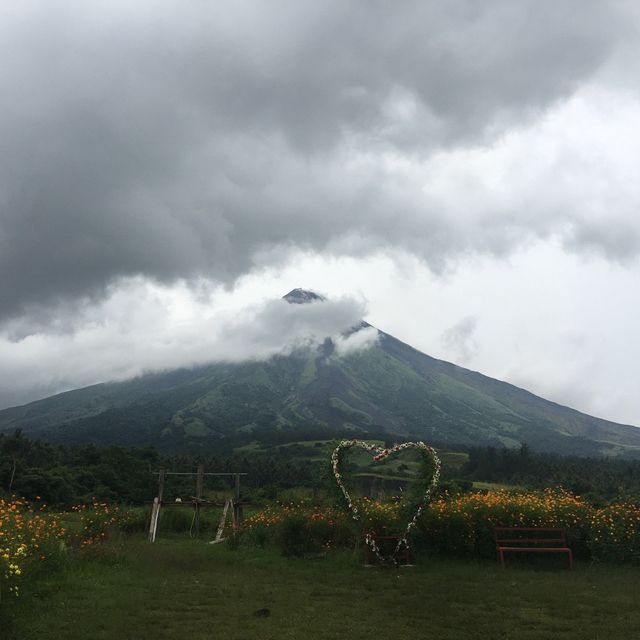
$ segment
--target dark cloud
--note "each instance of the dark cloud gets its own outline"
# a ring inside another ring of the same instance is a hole
[[[290,247],[360,254],[390,245],[412,250],[437,266],[455,248],[485,249],[485,239],[464,234],[443,210],[428,208],[401,179],[395,180],[383,166],[386,156],[424,157],[442,150],[486,143],[571,94],[597,71],[629,28],[615,4],[574,2],[553,3],[497,1],[463,2],[181,3],[176,2],[27,4],[4,7],[0,30],[0,76],[3,95],[0,127],[0,318],[33,312],[39,305],[100,298],[118,278],[140,275],[166,282],[202,275],[227,284],[262,261],[282,257]]]

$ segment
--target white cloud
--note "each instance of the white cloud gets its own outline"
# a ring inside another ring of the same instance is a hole
[[[344,336],[344,335],[337,336],[334,340],[336,351],[340,357],[361,350],[370,348],[377,344],[379,337],[379,333],[377,329],[373,327],[366,327],[357,331]]]
[[[251,300],[216,288],[198,298],[185,283],[171,287],[152,284],[142,279],[133,279],[114,288],[110,295],[98,305],[87,306],[72,330],[33,333],[16,342],[7,334],[0,334],[1,388],[0,402],[5,406],[36,397],[108,380],[122,380],[148,372],[222,361],[231,362],[266,359],[276,354],[286,354],[300,347],[315,347],[327,337],[332,337],[345,353],[371,344],[371,332],[363,331],[363,337],[342,338],[341,334],[359,324],[366,311],[363,301],[348,297],[301,305],[290,304],[281,299]]]

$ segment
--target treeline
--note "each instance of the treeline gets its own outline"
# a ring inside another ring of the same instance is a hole
[[[637,500],[640,496],[640,461],[606,458],[586,458],[548,453],[534,452],[524,443],[520,448],[510,449],[491,447],[475,447],[468,450],[469,459],[460,472],[464,477],[472,480],[518,485],[533,489],[540,489],[553,486],[561,486],[577,495],[581,495],[593,503],[603,503],[618,499],[626,499]]]
[[[175,470],[195,469],[201,463],[207,471],[227,473],[247,473],[242,479],[243,486],[254,488],[266,488],[320,487],[326,483],[328,466],[317,462],[302,461],[293,459],[284,452],[272,451],[267,452],[261,451],[254,453],[223,455],[186,455],[166,457],[163,461],[164,468],[170,471]],[[226,488],[226,482],[221,479],[217,484],[210,479],[206,481],[211,488]]]
[[[78,444],[55,444],[29,438],[18,431],[12,434],[0,434],[0,495],[16,495],[31,499],[39,498],[51,504],[66,505],[97,499],[135,504],[146,504],[157,494],[157,471],[161,469],[177,472],[194,471],[200,463],[209,471],[228,473],[246,473],[241,482],[244,488],[260,488],[263,495],[275,497],[279,489],[298,487],[328,489],[333,481],[328,464],[323,463],[323,455],[312,461],[300,456],[309,450],[294,444],[249,450],[240,454],[228,450],[213,454],[193,452],[176,455],[163,454],[152,448],[143,448]],[[640,460],[597,459],[533,452],[526,444],[515,450],[487,446],[467,449],[468,459],[461,469],[444,469],[443,479],[463,489],[470,488],[470,481],[494,482],[534,489],[561,486],[597,505],[620,499],[640,500]],[[168,496],[194,496],[195,478],[187,476],[171,476],[166,485]],[[219,478],[208,476],[204,490],[230,489],[231,478]],[[324,442],[314,445],[326,449],[326,460],[330,450]]]
[[[74,444],[54,444],[26,437],[19,430],[12,434],[0,434],[0,495],[15,495],[32,500],[40,499],[50,504],[69,505],[93,499],[138,504],[148,503],[157,494],[157,470],[162,469],[179,472],[194,471],[200,463],[209,471],[247,474],[242,480],[243,487],[282,488],[301,486],[319,486],[326,481],[326,474],[322,464],[311,464],[293,460],[284,455],[267,455],[263,453],[252,455],[204,455],[200,454],[164,455],[151,448],[136,448]],[[177,476],[167,481],[167,488],[173,495],[194,496],[195,479],[187,476]],[[225,489],[230,487],[230,479],[207,477],[206,489]]]
[[[140,503],[148,500],[153,488],[153,477],[151,472],[160,462],[160,456],[155,450],[148,448],[126,448],[115,446],[100,447],[93,445],[63,445],[27,438],[19,430],[10,435],[0,433],[0,488],[7,495],[15,495],[33,500],[38,498],[50,504],[65,505],[89,501],[94,497],[101,500]]]

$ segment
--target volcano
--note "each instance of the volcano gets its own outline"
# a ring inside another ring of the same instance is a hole
[[[378,339],[364,348],[340,354],[329,337],[319,346],[300,348],[289,354],[258,362],[222,363],[146,375],[124,382],[109,382],[66,392],[22,406],[0,411],[0,432],[19,428],[28,435],[54,441],[153,446],[175,451],[196,447],[213,450],[251,441],[290,441],[348,436],[422,439],[441,446],[484,445],[515,447],[525,443],[535,450],[587,456],[619,456],[640,458],[640,429],[600,419],[544,399],[515,386],[426,355],[379,329]],[[290,304],[324,304],[325,298],[312,291],[296,288],[283,297]],[[349,333],[373,329],[367,322],[349,329]]]

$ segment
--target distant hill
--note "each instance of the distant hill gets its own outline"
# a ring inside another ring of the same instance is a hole
[[[29,435],[56,441],[153,445],[165,450],[224,448],[247,441],[283,441],[343,435],[388,434],[390,439],[418,438],[440,444],[515,446],[526,443],[536,450],[590,456],[619,456],[640,458],[640,428],[602,420],[543,399],[517,387],[431,357],[381,331],[375,346],[340,356],[329,339],[319,349],[302,349],[289,356],[277,356],[263,362],[219,363],[206,366],[145,375],[126,382],[106,383],[63,393],[19,407],[0,410],[0,432],[20,428]],[[323,299],[315,293],[297,289],[284,297],[293,303],[322,304]],[[369,327],[364,321],[354,332]]]

